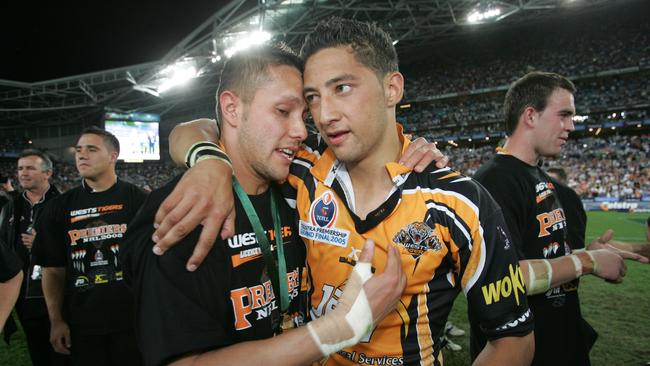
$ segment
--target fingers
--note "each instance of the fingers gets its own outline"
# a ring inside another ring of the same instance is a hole
[[[54,350],[58,353],[69,355],[70,353],[70,337],[69,333],[65,333],[60,335],[56,335],[51,341],[52,346]]]
[[[232,209],[231,212],[224,221],[222,227],[220,235],[223,241],[235,235],[235,224],[236,214],[234,209]]]
[[[203,212],[205,209],[205,200],[195,200],[188,197],[184,199],[172,210],[168,212],[154,233],[152,239],[156,244],[153,251],[157,254],[161,254],[168,250],[172,245],[184,237],[196,227],[200,223],[204,216]],[[173,197],[169,196],[166,201]]]
[[[602,244],[604,244],[608,242],[612,239],[614,232],[612,229],[607,229],[597,240]]]
[[[219,224],[214,223],[214,220],[210,220],[206,219],[198,241],[193,251],[192,255],[189,259],[186,266],[187,270],[191,272],[195,271],[202,263],[214,245],[219,229]]]
[[[649,263],[650,261],[648,258],[640,254],[634,253],[632,252],[619,249],[613,246],[608,244],[607,246],[606,244],[607,249],[608,249],[613,251],[624,259],[637,261],[641,263]]]
[[[358,262],[362,262],[371,263],[374,255],[375,244],[373,240],[369,239],[367,239],[364,244],[364,246],[359,258]]]
[[[387,250],[387,260],[384,272],[385,273],[393,274],[402,270],[401,257],[399,251],[395,245],[389,244]]]

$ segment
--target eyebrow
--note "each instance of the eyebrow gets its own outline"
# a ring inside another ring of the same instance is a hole
[[[354,75],[345,73],[347,74],[340,75],[325,82],[325,87],[329,87],[334,84],[338,83],[342,81],[347,81],[356,79]],[[305,86],[304,91],[305,93],[308,92],[316,91],[316,88],[312,87],[309,87]]]
[[[84,147],[84,146],[88,148],[98,148],[98,146],[96,145],[92,145],[88,144],[90,145],[76,145],[75,148],[76,149]]]

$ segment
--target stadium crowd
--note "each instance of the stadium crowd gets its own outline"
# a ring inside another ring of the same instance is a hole
[[[650,159],[650,135],[614,135],[605,137],[589,137],[570,140],[565,147],[561,158],[545,161],[545,167],[563,167],[568,173],[568,182],[570,187],[574,188],[583,200],[598,197],[610,197],[620,199],[640,199],[650,196],[650,167],[647,163]],[[146,190],[159,188],[175,176],[182,173],[181,169],[169,163],[162,162],[154,163],[118,163],[116,170],[119,177]],[[466,175],[473,175],[479,167],[492,156],[498,139],[493,139],[490,143],[475,147],[446,147],[445,153],[449,156],[452,167]],[[55,164],[54,172],[51,182],[62,191],[66,191],[78,184],[80,179],[74,164],[60,162]],[[15,161],[8,160],[0,163],[0,175],[12,178],[15,183]]]
[[[564,168],[568,175],[568,184],[584,199],[590,199],[598,197],[608,197],[620,199],[641,199],[650,197],[650,167],[647,163],[650,158],[650,136],[646,135],[630,136],[621,135],[601,138],[597,137],[590,137],[570,140],[564,148],[560,158],[544,161],[544,168],[559,167]],[[473,175],[481,165],[485,163],[493,156],[495,145],[489,144],[474,148],[455,148],[450,146],[446,148],[445,152],[449,157],[453,168],[467,175]]]
[[[580,28],[579,24],[558,23],[554,26],[517,29],[497,35],[490,34],[487,39],[479,38],[465,42],[457,42],[451,45],[444,44],[434,48],[441,50],[439,54],[435,52],[425,60],[405,70],[407,78],[406,100],[452,93],[465,92],[485,88],[491,88],[508,85],[522,75],[533,70],[542,70],[555,72],[574,78],[593,74],[607,70],[635,67],[646,68],[650,66],[650,22],[631,19],[611,19],[605,18],[593,21],[592,26]],[[534,43],[535,48],[522,48],[520,45]]]

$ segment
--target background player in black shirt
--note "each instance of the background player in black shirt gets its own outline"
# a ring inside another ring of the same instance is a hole
[[[40,267],[33,262],[31,253],[34,237],[34,226],[45,204],[58,195],[59,191],[48,182],[54,168],[48,156],[38,150],[28,149],[21,153],[17,162],[17,175],[22,192],[4,207],[1,214],[0,237],[20,259],[23,263],[23,271],[25,275],[22,283],[20,296],[15,307],[19,319],[26,337],[29,354],[33,365],[38,366],[64,365],[69,363],[69,358],[54,351],[49,341],[50,324],[41,285],[42,271]],[[8,340],[12,333],[16,329],[13,318],[7,321],[5,340]]]
[[[36,236],[32,252],[36,263],[44,267],[43,287],[52,328],[50,339],[55,351],[66,354],[71,353],[73,362],[78,365],[137,365],[141,363],[133,330],[133,295],[123,281],[123,273],[118,254],[128,225],[143,202],[146,195],[134,185],[118,180],[114,170],[119,153],[119,143],[113,135],[96,127],[84,130],[77,143],[75,156],[77,168],[82,178],[82,185],[55,198],[47,204],[36,225]]]
[[[502,208],[515,245],[521,258],[520,262],[526,281],[529,304],[536,318],[535,331],[535,365],[589,365],[589,341],[581,322],[581,316],[577,290],[574,280],[582,275],[593,274],[612,282],[621,282],[626,272],[624,258],[648,261],[646,257],[608,247],[604,249],[573,252],[568,243],[567,220],[554,184],[548,176],[538,165],[539,158],[546,156],[557,156],[574,128],[572,119],[575,113],[574,98],[575,87],[571,81],[557,74],[538,72],[533,72],[516,81],[506,93],[504,111],[509,137],[504,147],[496,156],[477,171],[475,178],[487,188]],[[472,328],[472,352],[474,356],[485,342],[480,330]],[[605,244],[593,243],[589,249],[601,248]]]

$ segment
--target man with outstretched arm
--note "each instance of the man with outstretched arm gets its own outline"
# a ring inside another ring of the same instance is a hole
[[[311,314],[313,318],[322,317],[336,307],[342,286],[357,260],[361,242],[372,238],[378,245],[374,263],[384,263],[391,240],[397,245],[409,280],[396,311],[392,312],[358,344],[330,355],[327,364],[442,364],[439,338],[456,295],[463,289],[476,323],[490,335],[490,341],[474,364],[527,365],[533,356],[532,318],[525,299],[524,281],[499,208],[479,184],[449,169],[427,166],[421,173],[396,163],[410,145],[396,121],[396,106],[403,96],[404,79],[398,70],[396,53],[389,36],[375,25],[335,17],[318,25],[307,38],[301,52],[305,65],[304,96],[320,134],[307,139],[306,148],[295,153],[287,185],[283,187],[284,196],[295,207],[300,218],[299,233],[307,245],[307,258],[311,290]],[[198,129],[177,140],[183,142],[181,161],[189,149],[190,161],[195,154],[196,143],[205,135],[215,142],[215,126],[204,128],[207,121],[201,121]],[[484,295],[495,284],[507,281],[513,286],[497,300]],[[197,124],[181,126],[191,131]],[[200,162],[195,169],[205,171]],[[218,197],[229,194],[221,191]]]
[[[575,235],[569,235],[565,213],[554,183],[539,166],[539,160],[543,157],[557,156],[574,128],[572,119],[575,114],[574,96],[575,88],[572,82],[557,73],[532,72],[513,83],[505,96],[504,109],[508,138],[503,149],[499,149],[497,155],[478,170],[474,176],[491,194],[501,207],[516,249],[527,285],[529,303],[536,319],[534,365],[589,365],[589,350],[595,339],[594,333],[582,318],[577,291],[577,279],[583,275],[592,274],[612,282],[621,282],[626,272],[624,258],[648,262],[647,258],[609,246],[606,241],[612,237],[602,237],[594,241],[587,251],[573,251],[568,243]],[[472,326],[471,355],[476,356],[485,343],[485,332]]]

